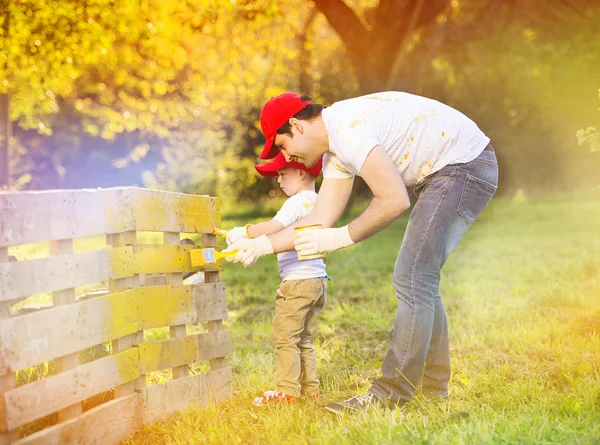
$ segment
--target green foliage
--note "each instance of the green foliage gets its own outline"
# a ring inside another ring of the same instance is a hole
[[[253,168],[263,140],[257,120],[262,103],[284,90],[308,92],[325,105],[361,93],[354,68],[357,59],[312,4],[295,0],[143,0],[98,0],[42,2],[7,0],[9,14],[1,17],[0,88],[11,96],[10,117],[15,123],[11,160],[13,186],[31,188],[100,186],[135,184],[180,191],[217,194],[232,201],[252,201],[274,194],[275,183],[258,178]],[[597,120],[597,105],[591,92],[594,76],[600,69],[598,40],[593,26],[599,18],[590,6],[580,11],[588,20],[551,27],[527,17],[520,8],[502,28],[470,26],[483,7],[480,2],[458,1],[432,24],[434,32],[448,28],[439,40],[431,29],[418,29],[406,43],[406,58],[399,85],[416,83],[421,94],[447,102],[469,115],[493,140],[501,159],[501,187],[510,190],[526,188],[528,192],[547,188],[585,185],[597,166],[588,153],[576,149],[573,134]],[[378,1],[348,2],[366,29],[374,23]],[[597,135],[583,131],[579,139],[597,151]],[[379,75],[373,67],[369,75]]]
[[[579,130],[577,133],[578,144],[581,146],[582,145],[588,144],[592,152],[596,152],[600,151],[600,134],[595,127],[589,127],[585,130]]]

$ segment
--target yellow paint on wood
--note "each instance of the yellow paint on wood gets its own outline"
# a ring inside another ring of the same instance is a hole
[[[114,188],[101,190],[105,209],[104,215],[106,230],[106,234],[127,232],[135,229],[135,221],[133,217],[132,206],[132,188]]]
[[[135,349],[131,349],[124,352],[113,355],[114,359],[114,363],[121,383],[131,382],[140,376],[139,361],[139,357],[137,352]]]
[[[136,303],[139,310],[139,329],[148,329],[166,326],[178,325],[192,323],[196,322],[197,318],[194,302],[192,296],[192,290],[191,286],[178,285],[178,286],[144,287],[136,289]]]
[[[133,189],[132,202],[132,208],[137,230],[200,233],[212,233],[214,228],[220,225],[219,205],[215,198],[204,195],[195,195],[139,189]]]
[[[159,370],[188,364],[199,361],[210,360],[219,357],[223,357],[231,352],[230,338],[228,331],[222,330],[218,331],[174,338],[168,340],[139,344],[140,370],[141,374],[145,374]]]
[[[198,339],[196,335],[171,339],[164,341],[139,344],[140,368],[142,374],[146,374],[155,371],[191,363],[197,360],[198,352]]]
[[[137,272],[134,272],[133,255],[133,248],[129,245],[124,247],[109,248],[110,278],[114,280],[131,276]]]
[[[139,304],[138,289],[131,289],[118,293],[109,295],[106,297],[107,308],[110,312],[106,318],[109,322],[107,325],[107,335],[111,341],[135,332],[140,329],[138,325],[138,308]]]

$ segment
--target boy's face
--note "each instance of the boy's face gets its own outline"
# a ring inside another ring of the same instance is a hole
[[[303,178],[302,171],[298,169],[292,168],[285,168],[277,171],[278,175],[277,181],[281,188],[287,196],[291,196],[295,195],[302,186]]]

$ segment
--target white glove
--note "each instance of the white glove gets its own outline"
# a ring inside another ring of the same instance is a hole
[[[226,239],[227,245],[229,246],[237,241],[241,239],[248,239],[247,229],[245,225],[244,227],[235,227],[231,229],[227,232]]]
[[[296,251],[302,255],[311,255],[333,251],[355,244],[349,235],[348,225],[340,228],[330,228],[314,230],[305,230],[296,234],[294,243]]]
[[[263,235],[257,238],[251,239],[244,238],[239,240],[232,244],[226,249],[221,252],[226,253],[236,250],[238,251],[235,256],[225,257],[226,261],[238,263],[242,264],[246,267],[253,265],[258,259],[268,254],[273,254],[274,252],[273,246],[266,235]]]

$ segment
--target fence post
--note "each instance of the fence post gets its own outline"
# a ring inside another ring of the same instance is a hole
[[[202,234],[202,243],[203,247],[213,247],[217,246],[216,237],[214,234]],[[214,271],[212,272],[204,272],[204,279],[205,283],[218,283],[220,280],[218,271]],[[221,358],[211,359],[210,362],[211,370],[214,370],[226,367],[226,361],[224,357],[219,357]],[[211,332],[218,331],[223,329],[223,324],[222,320],[208,321],[208,331]]]
[[[0,376],[0,394],[9,391],[15,387],[15,375],[12,371]],[[19,433],[18,429],[13,431],[5,432],[4,433],[0,432],[0,445],[8,445],[19,439]],[[0,303],[0,319],[2,319],[10,317],[10,304],[7,302],[3,303]],[[0,247],[0,263],[8,262],[8,247]],[[5,412],[4,407],[0,401],[0,416],[5,417]],[[5,418],[0,418],[0,424],[4,422]]]
[[[118,234],[111,234],[107,235],[106,242],[108,248],[115,247],[123,247],[127,245],[133,245],[136,239],[136,231],[132,230]],[[132,276],[113,280],[109,280],[109,293],[119,292],[134,287],[134,281],[136,277],[139,282],[139,275]],[[137,333],[122,337],[112,341],[112,354],[122,352],[133,347],[137,340]],[[115,388],[115,398],[132,394],[134,392],[135,382],[129,382]]]
[[[53,306],[58,306],[75,303],[75,288],[71,288],[53,292]],[[53,241],[50,244],[50,255],[55,256],[73,253],[73,239]],[[56,364],[58,373],[77,367],[79,364],[79,355],[77,352],[57,359]],[[82,413],[82,403],[77,403],[58,412],[59,422],[62,422],[71,418],[76,417]]]
[[[163,240],[164,244],[176,245],[180,245],[180,236],[179,232],[163,232]],[[183,273],[168,273],[166,276],[166,286],[183,285]],[[173,380],[189,376],[189,371],[188,364],[172,368],[172,376]],[[169,329],[171,338],[181,337],[185,337],[187,333],[186,325],[170,326]]]

